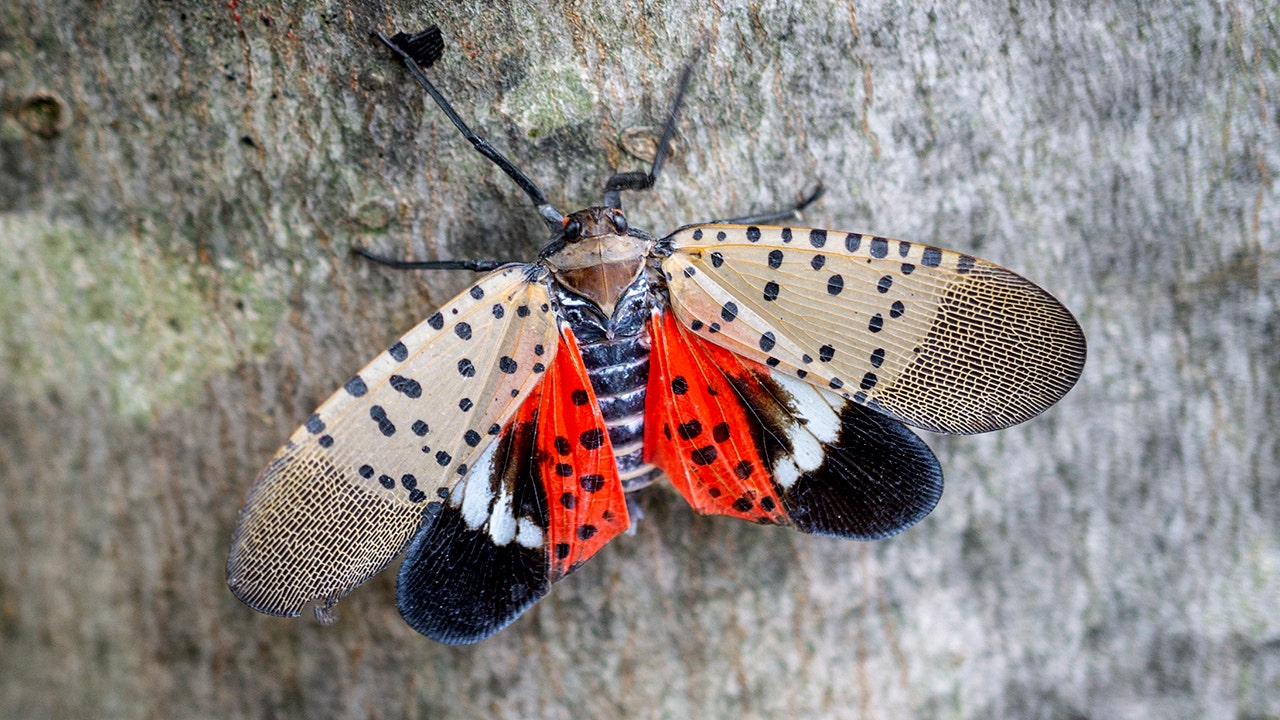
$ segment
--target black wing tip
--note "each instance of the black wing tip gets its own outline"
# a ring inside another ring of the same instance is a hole
[[[942,470],[935,456],[925,443],[908,428],[895,420],[851,402],[841,412],[841,432],[822,467],[801,477],[783,495],[794,528],[808,534],[866,541],[880,540],[899,534],[927,517],[941,500],[944,484]]]
[[[390,38],[391,42],[424,69],[430,67],[442,57],[444,48],[442,34],[438,26],[433,24],[419,33],[409,34],[398,32]]]
[[[397,605],[404,620],[416,631],[433,640],[450,645],[472,644],[486,639],[509,625],[549,592],[552,582],[549,556],[544,547],[525,547],[513,542],[503,545],[496,545],[483,527],[470,530],[458,509],[446,506],[432,522],[424,526],[411,544],[399,573],[396,592]]]

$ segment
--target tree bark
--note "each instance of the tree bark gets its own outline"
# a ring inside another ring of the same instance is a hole
[[[1274,2],[970,2],[637,3],[243,3],[13,0],[0,13],[0,618],[0,706],[9,717],[440,717],[1259,718],[1280,716],[1280,353],[1280,214],[1272,176],[1280,160],[1280,9]],[[667,486],[645,490],[638,534],[619,538],[511,627],[476,647],[448,648],[423,639],[398,620],[389,571],[342,601],[336,626],[259,616],[229,594],[222,573],[232,528],[253,477],[299,421],[366,360],[468,283],[471,273],[389,271],[352,256],[356,244],[399,257],[532,259],[546,236],[521,191],[475,153],[369,33],[419,29],[441,25],[449,46],[431,75],[467,120],[536,180],[562,211],[595,204],[610,173],[643,168],[683,63],[704,45],[672,158],[654,191],[623,196],[632,225],[660,234],[689,222],[783,208],[820,180],[828,191],[806,222],[915,240],[985,256],[1036,280],[1076,312],[1090,341],[1090,361],[1077,388],[1041,418],[1002,433],[962,438],[929,437],[950,483],[931,517],[894,539],[865,545],[693,514]]]

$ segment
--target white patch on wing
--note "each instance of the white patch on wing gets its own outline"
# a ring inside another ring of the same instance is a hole
[[[512,503],[513,499],[509,492],[502,492],[495,502],[489,519],[488,532],[494,543],[499,546],[504,546],[510,543],[517,536],[517,523],[513,513]]]
[[[452,503],[460,506],[461,513],[468,528],[473,530],[480,527],[489,517],[494,495],[491,483],[491,478],[493,467],[493,457],[499,442],[493,442],[486,448],[464,479],[456,487],[451,498]],[[457,497],[461,492],[461,498]]]
[[[782,458],[773,469],[774,480],[778,487],[785,491],[791,487],[799,478],[799,471],[794,461],[790,458]]]
[[[842,426],[839,415],[824,396],[823,392],[800,380],[775,370],[770,373],[772,379],[792,396],[794,405],[793,412],[795,417],[805,420],[804,426],[818,442],[826,444],[835,442],[838,437]]]
[[[535,549],[540,548],[543,544],[543,530],[531,519],[522,517],[517,522],[518,529],[514,540],[521,546],[526,548]]]

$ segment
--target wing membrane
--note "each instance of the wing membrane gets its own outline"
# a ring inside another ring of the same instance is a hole
[[[237,597],[261,612],[295,616],[313,599],[328,607],[377,572],[402,551],[420,525],[426,505],[456,484],[538,385],[559,344],[545,284],[528,281],[525,267],[511,266],[488,275],[409,332],[353,377],[292,435],[257,480],[239,520],[227,565],[228,584]]]
[[[1032,418],[1061,398],[1078,380],[1085,358],[1085,339],[1073,316],[1047,292],[1007,269],[967,255],[897,240],[822,230],[706,224],[683,229],[670,237],[671,255],[663,261],[674,312],[681,322],[712,343],[920,428],[946,433],[973,433],[1000,429]]]

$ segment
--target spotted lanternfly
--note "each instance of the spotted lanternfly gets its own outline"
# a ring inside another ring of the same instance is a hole
[[[393,50],[465,137],[525,190],[552,231],[550,240],[534,263],[380,261],[410,268],[467,268],[491,272],[402,337],[349,380],[295,432],[257,479],[236,529],[227,569],[229,587],[243,602],[264,613],[294,617],[314,601],[320,615],[407,550],[396,589],[399,609],[411,627],[443,643],[479,642],[508,624],[632,523],[626,495],[665,475],[696,511],[865,541],[890,536],[921,520],[938,502],[944,482],[936,457],[907,426],[955,435],[991,431],[1031,419],[1073,387],[1085,361],[1085,339],[1073,315],[1043,289],[1004,268],[962,253],[883,237],[792,226],[805,202],[786,212],[682,227],[657,239],[627,224],[619,191],[649,189],[660,171],[694,63],[685,68],[651,171],[616,174],[606,182],[603,205],[562,216],[533,182],[466,126],[415,63],[439,58],[439,47],[424,35],[380,39]]]

